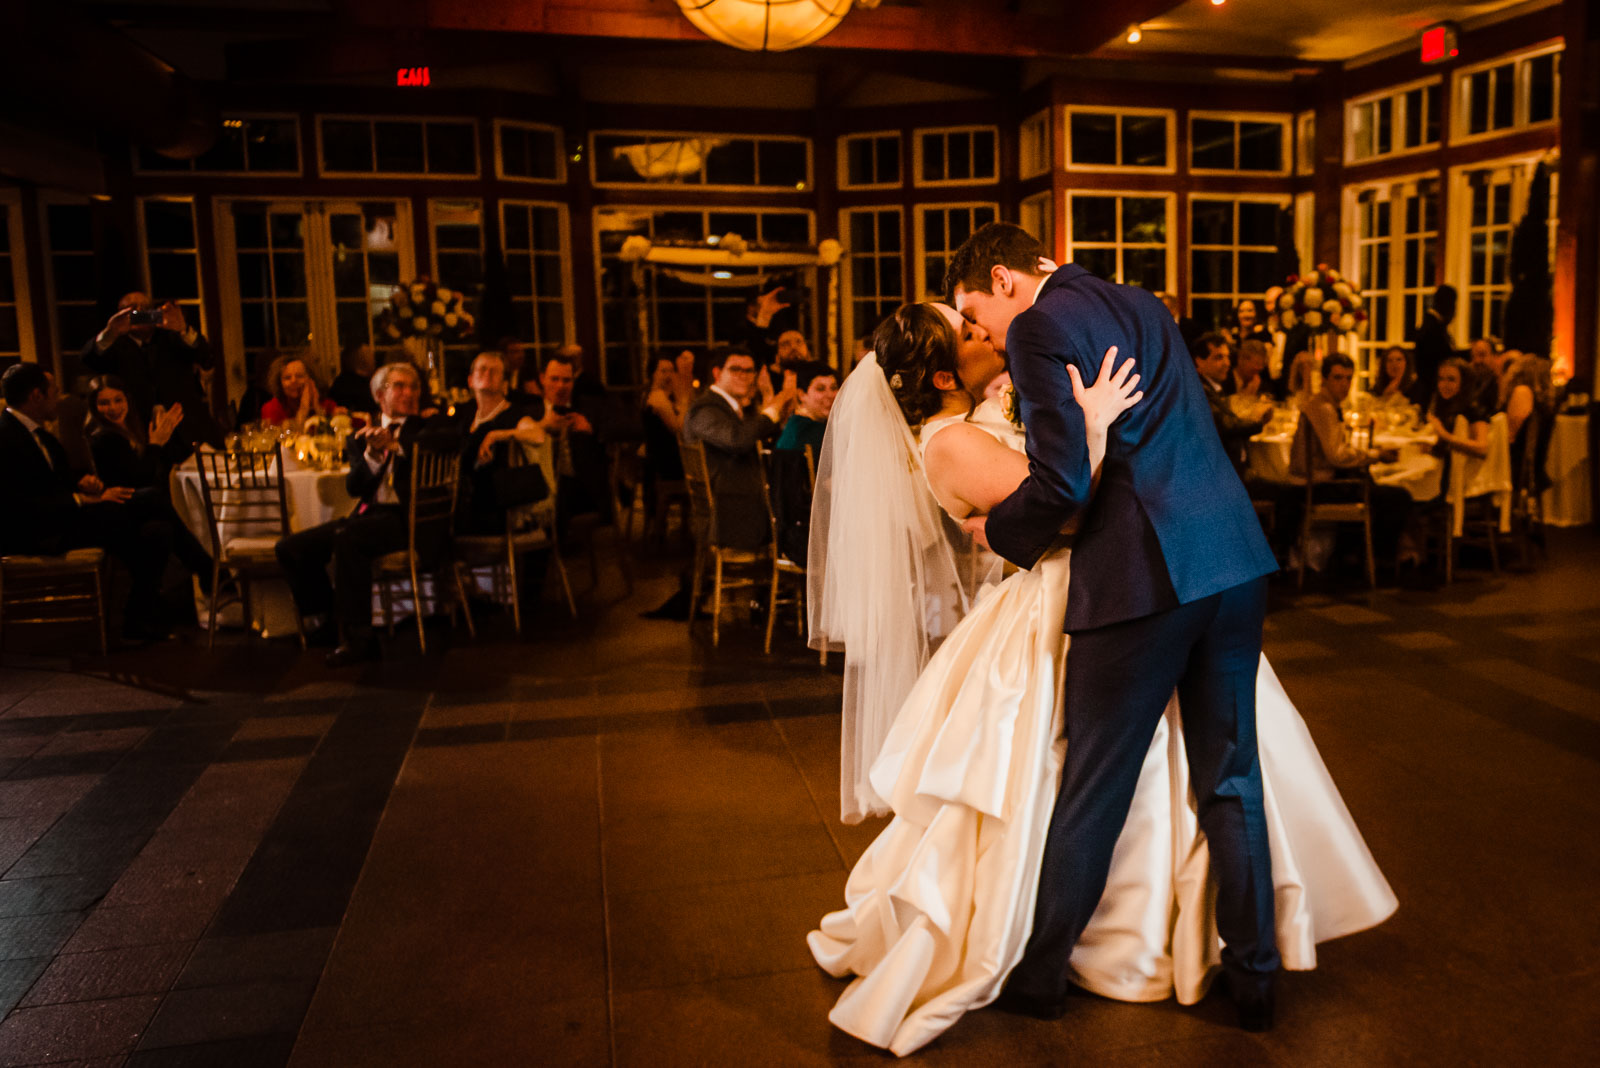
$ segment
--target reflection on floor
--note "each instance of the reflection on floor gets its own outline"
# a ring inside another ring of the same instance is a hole
[[[705,633],[637,617],[670,589],[673,566],[628,601],[602,587],[574,625],[551,603],[519,642],[504,618],[488,618],[476,644],[444,632],[425,658],[404,631],[385,664],[333,673],[290,643],[231,641],[208,658],[198,638],[77,664],[11,655],[0,683],[0,1066],[61,1062],[113,1065],[790,1065],[883,1062],[886,1056],[832,1030],[824,1017],[842,986],[810,963],[803,935],[840,900],[846,872],[876,830],[837,822],[837,659],[824,671],[791,634],[768,659],[754,630],[734,625],[714,652]],[[1323,948],[1318,971],[1285,978],[1276,1032],[1254,1037],[1231,1028],[1226,1006],[1126,1005],[1085,996],[1055,1025],[977,1012],[917,1057],[922,1064],[1553,1064],[1586,1062],[1600,1031],[1600,927],[1593,914],[1600,869],[1600,545],[1583,533],[1560,538],[1538,573],[1470,578],[1443,592],[1283,596],[1269,620],[1268,651],[1403,904],[1389,924]]]

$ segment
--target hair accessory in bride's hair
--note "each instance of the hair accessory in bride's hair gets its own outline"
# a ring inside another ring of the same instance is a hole
[[[890,377],[889,382],[890,387],[897,390],[902,388],[903,382],[901,375],[897,372]]]

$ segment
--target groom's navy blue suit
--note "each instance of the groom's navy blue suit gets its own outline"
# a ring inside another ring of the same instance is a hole
[[[1005,342],[1027,432],[1030,476],[987,517],[987,537],[993,549],[1020,566],[1031,567],[1070,522],[1077,522],[1065,627],[1071,636],[1065,687],[1066,764],[1045,847],[1033,932],[1006,990],[1042,1004],[1057,1004],[1067,996],[1067,958],[1097,906],[1154,730],[1174,689],[1180,697],[1191,779],[1217,885],[1217,925],[1225,944],[1223,962],[1241,993],[1267,986],[1277,969],[1271,872],[1255,731],[1255,690],[1265,606],[1265,577],[1277,568],[1249,499],[1215,431],[1206,397],[1176,324],[1160,300],[1142,289],[1102,281],[1076,265],[1065,265],[1045,281],[1034,307],[1014,319]],[[1092,494],[1083,415],[1072,394],[1068,362],[1092,382],[1110,346],[1135,360],[1145,398],[1111,426],[1099,485]]]

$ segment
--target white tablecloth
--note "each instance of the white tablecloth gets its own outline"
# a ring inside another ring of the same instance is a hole
[[[1378,484],[1402,486],[1416,501],[1436,500],[1441,490],[1442,463],[1428,453],[1438,439],[1429,434],[1400,434],[1378,433],[1373,440],[1374,448],[1398,450],[1399,458],[1394,463],[1373,465],[1372,476]],[[1290,470],[1294,434],[1292,430],[1259,434],[1248,441],[1247,461],[1250,473],[1265,482],[1292,483]]]
[[[1555,421],[1545,470],[1555,484],[1543,495],[1542,502],[1545,523],[1556,526],[1576,526],[1589,524],[1593,518],[1590,485],[1590,461],[1588,450],[1589,416],[1585,414],[1572,415],[1558,415]]]

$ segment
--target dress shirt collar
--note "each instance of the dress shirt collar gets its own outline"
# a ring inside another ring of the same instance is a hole
[[[1040,294],[1045,286],[1053,276],[1053,272],[1045,274],[1036,287],[1030,302],[1030,307],[1034,304],[1036,304]]]
[[[393,416],[386,414],[381,414],[381,426],[386,429],[394,425],[402,423],[410,417],[408,416]]]
[[[28,431],[30,435],[35,435],[40,428],[40,424],[33,420],[15,407],[8,407],[6,410]]]
[[[738,416],[742,419],[744,412],[743,407],[735,397],[718,385],[712,385],[709,391],[716,394],[724,399]]]

